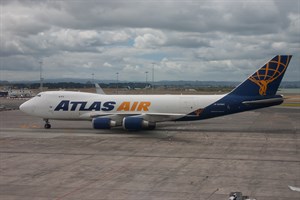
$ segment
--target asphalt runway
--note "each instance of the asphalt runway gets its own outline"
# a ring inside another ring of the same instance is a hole
[[[43,129],[43,123],[41,119],[28,116],[17,110],[0,112],[0,199],[44,200],[52,199],[63,200],[92,199],[131,200],[195,200],[204,199],[222,200],[227,199],[230,192],[239,191],[253,199],[262,200],[300,200],[300,192],[291,191],[287,185],[300,187],[300,109],[292,108],[275,107],[197,122],[160,123],[155,131],[126,132],[121,127],[110,130],[92,130],[90,122],[77,122],[51,121],[53,129],[47,130]]]

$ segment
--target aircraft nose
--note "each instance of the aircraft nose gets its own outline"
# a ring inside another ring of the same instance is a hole
[[[19,109],[24,112],[28,114],[32,114],[34,111],[34,107],[30,101],[28,101],[24,102],[24,103],[20,105]]]

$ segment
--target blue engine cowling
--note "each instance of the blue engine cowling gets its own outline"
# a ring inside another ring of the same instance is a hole
[[[140,130],[145,129],[150,130],[155,129],[156,125],[154,122],[145,121],[143,118],[137,117],[125,117],[122,124],[123,128],[127,130]]]
[[[113,121],[109,118],[94,118],[92,122],[93,128],[96,129],[109,129],[113,126],[115,126],[115,122]]]

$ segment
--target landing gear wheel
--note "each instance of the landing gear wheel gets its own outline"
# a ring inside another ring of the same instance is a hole
[[[46,129],[50,129],[51,128],[51,124],[48,123],[44,125],[45,130]]]
[[[44,128],[46,129],[50,129],[51,128],[51,124],[50,124],[48,119],[44,119],[45,123]]]

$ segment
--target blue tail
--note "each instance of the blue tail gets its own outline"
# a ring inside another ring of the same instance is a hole
[[[284,74],[290,61],[292,56],[290,55],[277,55],[258,70],[255,73],[242,83],[230,93],[230,95],[247,96],[271,96],[275,95],[277,91]]]
[[[194,111],[190,113],[185,117],[179,120],[198,120],[210,118],[252,110],[281,104],[283,101],[283,97],[280,95],[276,95],[276,93],[280,84],[284,74],[292,57],[291,55],[277,55],[258,70],[251,76],[243,82],[228,94],[224,96],[224,97],[203,109],[199,109]]]

